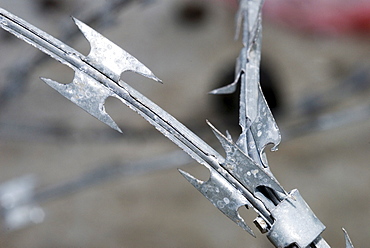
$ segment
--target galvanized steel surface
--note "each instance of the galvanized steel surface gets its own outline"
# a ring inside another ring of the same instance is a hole
[[[140,94],[136,92],[126,85],[125,85],[121,83],[121,86],[126,86],[124,87],[127,91],[131,91],[131,93],[135,93],[130,95],[133,95],[140,96]],[[194,137],[191,133],[187,134],[184,136]],[[146,106],[149,102],[146,101],[146,100],[142,102],[144,102],[144,106]],[[156,124],[158,120],[153,121],[155,122],[150,122],[154,125]],[[258,131],[261,131],[256,129],[257,130],[254,130],[258,137]],[[223,159],[219,160],[221,161],[217,161],[217,163],[222,163],[223,161]],[[262,150],[266,144],[262,144],[259,148],[263,147]],[[103,101],[99,101],[100,103],[101,104],[97,106],[103,106],[101,105],[104,100],[103,98]],[[212,164],[212,159],[208,158],[205,160],[211,161]],[[170,132],[170,138],[172,138],[173,139],[171,135],[174,134]],[[102,110],[102,109],[100,107],[99,112],[100,114]],[[182,126],[179,127],[181,127],[180,130],[183,131],[187,129],[182,129],[181,130]],[[233,167],[231,164],[231,167],[227,167],[227,169],[229,169]],[[149,116],[149,120],[150,119],[156,119],[154,118],[150,118],[152,116]],[[95,104],[94,110],[95,112],[96,110],[96,106]],[[168,117],[167,115],[162,113],[164,115],[162,116]],[[157,111],[160,111],[156,108],[153,108]],[[80,106],[84,106],[83,104],[79,104]],[[212,200],[217,198],[211,197],[212,199]],[[85,107],[85,110],[89,108]],[[90,110],[90,112],[93,112],[93,110]],[[254,185],[253,188],[257,186],[255,185]],[[275,189],[276,189],[276,187],[272,187]],[[223,204],[219,204],[220,206]],[[271,180],[270,179],[267,179],[267,180]],[[274,180],[275,179],[271,179],[272,180]],[[224,202],[226,203],[225,200]],[[50,80],[49,82],[51,82]],[[160,127],[159,129],[161,129]],[[219,198],[218,200],[220,200]],[[177,126],[177,123],[176,124]],[[251,156],[252,158],[252,155]],[[262,159],[261,160],[262,162]],[[346,237],[347,239],[347,236]],[[347,243],[348,245],[348,242]]]

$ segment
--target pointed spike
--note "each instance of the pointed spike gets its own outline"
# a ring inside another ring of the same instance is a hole
[[[237,88],[238,84],[245,73],[246,69],[247,62],[248,60],[246,56],[247,56],[247,48],[243,47],[236,61],[235,71],[234,80],[231,84],[218,88],[209,92],[209,94],[230,94],[235,92]]]
[[[211,128],[213,132],[217,133],[217,135],[224,136],[210,121],[206,120],[206,122]]]
[[[73,18],[74,21],[89,42],[91,46],[91,50],[89,54],[86,58],[86,61],[116,82],[118,82],[120,77],[121,73],[125,71],[132,71],[159,82],[162,81],[154,75],[149,69],[134,57],[99,33],[87,25],[75,18]]]
[[[216,137],[219,141],[224,149],[226,153],[226,160],[229,160],[230,155],[232,155],[233,154],[235,149],[230,145],[232,142],[232,140],[226,137],[218,130],[207,120],[207,123],[211,128]]]
[[[277,147],[281,141],[281,137],[280,132],[275,120],[269,107],[268,106],[267,102],[264,97],[262,91],[260,87],[258,87],[258,100],[257,104],[258,112],[256,117],[250,128],[256,138],[255,141],[257,144],[258,149],[261,155],[266,146],[269,144],[273,144],[275,146],[270,150],[277,150]]]
[[[193,186],[199,190],[200,186],[205,182],[203,181],[202,181],[198,179],[197,179],[187,172],[184,171],[180,169],[178,169],[178,170],[182,176],[184,176],[185,179],[190,182]]]
[[[188,173],[183,171],[179,169],[179,172],[199,191],[216,207],[229,218],[246,231],[251,235],[255,237],[253,230],[248,226],[240,215],[239,216],[238,209],[242,206],[251,206],[248,200],[236,189],[223,177],[215,170],[212,168],[208,168],[211,173],[210,179],[206,182],[197,179]]]
[[[232,139],[230,134],[227,131],[227,137],[224,135],[217,129],[207,120],[207,123],[211,128],[216,137],[217,138],[224,149],[226,153],[226,160],[230,160],[230,157],[233,156],[233,155],[238,148],[234,143]]]
[[[344,233],[345,238],[346,248],[354,248],[354,247],[351,241],[347,232],[343,227],[342,229]]]
[[[104,103],[107,97],[115,95],[112,92],[104,86],[85,74],[79,71],[77,71],[74,79],[72,83],[68,84],[61,84],[53,80],[45,78],[41,78],[43,81],[56,90],[62,95],[98,119],[112,128],[122,133],[121,129],[118,126],[109,115],[105,111]]]
[[[211,94],[215,94],[213,95],[220,94],[230,94],[235,92],[236,90],[238,81],[237,81],[235,82],[234,82],[230,84],[213,90],[208,93]]]
[[[219,131],[208,121],[206,122],[211,128],[217,138],[225,150],[226,154],[226,161],[224,165],[223,164],[224,168],[240,181],[250,192],[255,193],[258,186],[265,186],[271,189],[275,190],[277,195],[281,194],[286,195],[285,191],[280,185],[275,178],[271,177],[264,169],[257,164],[247,155],[234,143],[226,137]]]
[[[227,129],[226,132],[226,136],[229,141],[233,142],[232,136],[231,135]]]
[[[236,60],[235,73],[234,80],[235,81],[230,84],[216,89],[209,92],[209,94],[230,94],[235,92],[237,88],[239,82],[246,70],[247,60],[246,54],[247,54],[246,48],[245,47],[241,50],[240,54]]]

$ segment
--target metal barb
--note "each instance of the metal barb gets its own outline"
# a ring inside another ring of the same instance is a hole
[[[73,18],[74,21],[89,42],[91,46],[91,50],[88,56],[85,58],[83,60],[90,65],[96,66],[96,69],[116,82],[118,82],[122,73],[126,71],[132,71],[154,80],[160,82],[162,81],[154,75],[148,68],[131,55],[90,27],[77,19]]]
[[[241,0],[239,9],[236,16],[237,29],[236,34],[238,38],[241,29],[243,34],[243,43],[244,47],[241,50],[236,62],[235,74],[235,78],[234,82],[228,85],[210,92],[212,94],[228,94],[233,92],[237,89],[237,84],[241,83],[239,118],[239,124],[242,129],[242,131],[237,142],[238,146],[255,161],[263,167],[268,168],[268,164],[264,154],[265,147],[269,144],[274,144],[273,150],[276,150],[281,140],[280,132],[264,97],[260,86],[259,77],[259,69],[261,54],[261,36],[262,32],[261,17],[261,10],[263,1],[259,0],[251,1],[245,0]]]
[[[238,225],[254,237],[255,235],[251,228],[246,224],[242,217],[238,214],[238,209],[243,206],[251,207],[251,205],[245,197],[223,177],[212,168],[207,166],[211,173],[210,179],[206,182],[199,180],[192,176],[188,173],[181,170],[178,171],[199,191],[216,207],[223,213]]]
[[[354,247],[351,241],[347,232],[343,227],[342,229],[344,233],[345,238],[346,248],[354,248]]]

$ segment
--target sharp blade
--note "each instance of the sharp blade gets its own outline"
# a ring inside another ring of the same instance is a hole
[[[178,170],[183,176],[217,208],[229,218],[246,231],[250,234],[255,237],[255,235],[251,228],[247,225],[241,216],[239,215],[238,210],[241,206],[245,206],[249,207],[251,206],[247,199],[237,190],[223,177],[215,170],[212,168],[208,167],[211,173],[209,180],[205,182],[197,179],[188,173],[182,170]]]
[[[86,74],[80,71],[76,71],[74,79],[72,83],[66,84],[61,84],[55,81],[50,79],[40,78],[51,87],[58,91],[62,95],[83,109],[90,114],[117,131],[122,132],[118,126],[113,120],[107,113],[104,106],[105,101],[109,96],[113,96],[118,98],[113,92],[103,85],[94,79],[90,77]]]
[[[348,234],[346,230],[343,228],[342,229],[344,233],[345,238],[346,248],[354,248],[353,243],[352,245],[351,239],[350,239]]]
[[[247,155],[234,143],[230,139],[226,137],[222,134],[212,125],[208,122],[214,133],[220,142],[226,152],[226,159],[223,166],[226,170],[241,182],[244,187],[254,194],[258,193],[258,187],[263,186],[269,188],[273,190],[283,198],[286,194],[285,190],[281,186],[276,179],[270,176],[264,169],[257,164]],[[262,197],[260,200],[265,201]],[[265,204],[267,206],[266,201]]]
[[[94,66],[105,75],[109,77],[116,82],[118,82],[121,74],[126,71],[132,71],[159,82],[162,81],[154,75],[148,68],[134,57],[99,33],[87,25],[75,18],[73,18],[76,24],[81,31],[89,42],[91,46],[91,50],[89,54],[85,59],[86,62]]]

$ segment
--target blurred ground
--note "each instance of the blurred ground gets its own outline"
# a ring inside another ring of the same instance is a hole
[[[120,178],[103,183],[61,198],[41,203],[46,215],[44,222],[11,232],[4,230],[0,233],[0,247],[213,247],[272,247],[265,237],[252,238],[224,216],[204,198],[174,168],[147,174]],[[234,41],[234,9],[219,1],[205,2],[159,0],[147,5],[130,3],[119,12],[113,22],[98,30],[143,62],[163,81],[163,85],[129,73],[122,78],[177,118],[207,141],[216,144],[211,132],[204,122],[208,119],[223,131],[227,128],[233,133],[237,133],[237,118],[231,127],[229,121],[225,121],[225,114],[215,107],[219,98],[207,95],[210,90],[218,87],[238,56],[240,44]],[[42,82],[40,76],[67,83],[74,77],[71,71],[50,58],[32,71],[27,84],[19,94],[2,106],[0,114],[0,183],[31,173],[37,176],[39,189],[69,180],[111,161],[133,161],[174,151],[178,148],[134,113],[117,101],[108,101],[107,110],[122,128],[124,135],[116,133],[69,102]],[[356,247],[367,247],[369,239],[370,199],[370,172],[369,168],[370,150],[369,120],[322,131],[315,131],[283,141],[278,152],[268,154],[270,165],[275,175],[287,191],[296,187],[327,228],[323,235],[332,247],[345,247],[341,226],[346,227]],[[369,56],[369,37],[340,36],[330,37],[305,34],[279,27],[265,20],[263,38],[263,61],[277,82],[280,104],[278,123],[284,133],[289,133],[289,127],[300,117],[297,111],[301,99],[318,92],[329,92],[327,98],[331,98],[330,89],[338,85],[354,68],[367,64]],[[57,37],[72,23],[71,14],[82,20],[104,5],[107,1],[58,1],[0,0],[0,6]],[[8,81],[6,74],[9,68],[40,52],[21,41],[0,32],[0,86],[3,90]],[[369,102],[369,93],[364,90],[356,94],[339,96],[346,102],[324,110],[328,112]],[[90,49],[81,34],[76,40],[66,42],[86,54]],[[197,164],[193,163],[182,169],[205,178],[206,172]],[[253,211],[245,211],[246,219],[250,220],[255,217]],[[187,8],[196,5],[196,11]]]

